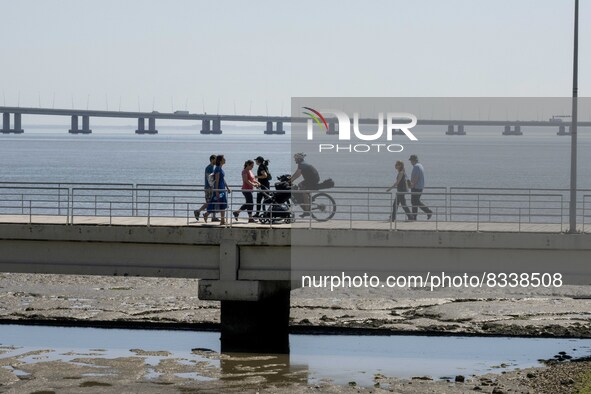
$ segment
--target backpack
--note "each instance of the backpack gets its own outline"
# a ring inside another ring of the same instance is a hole
[[[215,184],[215,175],[213,172],[209,174],[207,178],[208,179],[208,183],[210,188],[214,188]]]

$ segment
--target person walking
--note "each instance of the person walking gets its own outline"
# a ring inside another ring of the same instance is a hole
[[[242,193],[245,197],[246,203],[242,205],[239,209],[233,212],[234,217],[237,221],[241,210],[246,210],[249,218],[248,223],[253,223],[256,221],[252,218],[253,202],[253,195],[252,191],[254,188],[259,186],[259,182],[257,182],[253,173],[252,172],[254,165],[254,160],[247,160],[244,164],[244,168],[242,172],[242,178],[243,182],[242,187]]]
[[[210,163],[205,169],[204,188],[205,200],[206,202],[198,209],[193,211],[197,222],[199,222],[201,212],[206,209],[208,205],[211,201],[213,194],[213,190],[210,184],[209,179],[209,175],[213,173],[215,165],[216,159],[216,155],[212,155],[209,157]],[[216,214],[214,211],[212,221],[217,221]]]
[[[260,185],[260,190],[257,194],[256,212],[253,217],[259,217],[260,213],[263,208],[262,202],[265,196],[265,190],[270,190],[270,185],[271,175],[268,168],[269,160],[265,160],[262,156],[258,156],[255,160],[256,164],[258,165],[256,179]]]
[[[412,219],[409,220],[417,221],[418,207],[427,214],[427,220],[431,219],[432,215],[432,211],[426,205],[421,202],[420,198],[424,188],[425,184],[424,168],[419,162],[417,155],[414,154],[410,156],[409,160],[413,166],[410,182],[411,192]]]
[[[213,173],[214,174],[213,197],[207,207],[207,211],[203,217],[206,223],[209,215],[209,214],[216,211],[220,212],[220,225],[226,225],[225,216],[225,211],[227,208],[227,193],[231,193],[231,190],[225,180],[225,173],[222,168],[226,161],[224,155],[218,155],[215,162],[216,166]]]
[[[403,209],[407,216],[407,220],[411,220],[412,218],[411,212],[406,203],[405,195],[408,191],[407,178],[404,167],[404,163],[398,159],[395,164],[395,169],[397,170],[397,174],[395,183],[386,191],[389,192],[394,188],[397,190],[392,209],[392,213],[390,217],[390,221],[395,221],[397,213],[398,205],[401,205]]]

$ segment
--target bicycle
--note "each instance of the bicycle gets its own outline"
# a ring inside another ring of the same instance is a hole
[[[331,195],[325,192],[314,192],[309,191],[310,195],[310,208],[309,212],[312,218],[320,222],[328,221],[334,217],[337,207],[335,200]],[[303,194],[299,190],[298,186],[294,185],[292,188],[292,198],[294,205],[302,206],[302,201],[299,201],[297,196]]]
[[[297,185],[289,185],[290,176],[286,174],[277,177],[279,182],[275,183],[275,192],[265,193],[267,198],[264,201],[264,212],[259,220],[263,224],[279,221],[286,223],[291,223],[295,222],[295,216],[293,212],[293,207],[303,203],[298,200],[298,196],[302,194]],[[315,192],[310,199],[310,214],[313,219],[320,222],[328,221],[335,215],[337,207],[334,198],[327,193],[323,192]],[[320,185],[329,185],[324,188],[332,187],[334,184],[331,180],[327,180]]]

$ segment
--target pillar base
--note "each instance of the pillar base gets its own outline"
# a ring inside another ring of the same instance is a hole
[[[74,130],[70,129],[68,132],[71,134],[91,134],[92,132],[92,130]]]
[[[156,130],[135,130],[135,133],[138,134],[158,134],[158,131]]]
[[[247,352],[285,354],[289,353],[289,331],[290,293],[291,283],[287,281],[207,280],[199,280],[199,300],[221,300],[221,352]]]
[[[20,134],[24,133],[24,130],[22,129],[10,129],[4,130],[6,129],[1,129],[0,132],[3,134]]]
[[[259,301],[221,301],[221,352],[249,352],[283,354],[289,353],[289,322],[290,294],[289,290],[283,290]]]

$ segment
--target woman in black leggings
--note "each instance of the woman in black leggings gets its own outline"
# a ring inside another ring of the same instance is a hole
[[[252,191],[254,188],[259,186],[259,182],[257,182],[252,172],[255,163],[251,160],[247,160],[244,165],[244,168],[242,172],[242,181],[243,179],[242,192],[246,201],[239,209],[233,212],[233,214],[236,220],[238,219],[240,211],[246,210],[248,214],[249,219],[249,223],[255,222],[252,217],[253,203],[253,196]]]
[[[262,202],[264,195],[264,190],[270,190],[270,179],[271,175],[268,169],[269,160],[265,160],[262,156],[258,156],[255,160],[258,166],[256,178],[260,185],[260,188],[263,192],[257,192],[257,200],[255,217],[259,217],[262,206]]]

